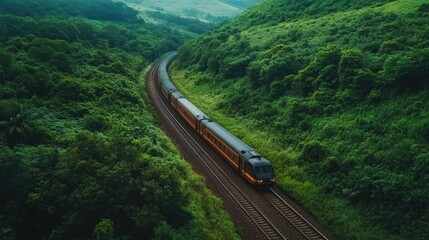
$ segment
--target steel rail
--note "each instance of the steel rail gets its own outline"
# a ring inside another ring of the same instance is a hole
[[[269,191],[264,194],[264,196],[269,203],[288,221],[306,238],[310,240],[327,240],[329,239],[325,236],[315,227],[303,216],[297,211],[278,194],[274,189],[275,188],[270,188]],[[281,202],[276,204],[275,200],[268,198],[274,198]]]

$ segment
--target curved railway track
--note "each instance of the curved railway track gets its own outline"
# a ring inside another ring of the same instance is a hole
[[[278,239],[295,239],[324,240],[328,239],[301,214],[293,207],[284,200],[274,187],[266,191],[259,192],[260,198],[259,204],[263,205],[264,198],[272,208],[268,211],[265,205],[263,209],[254,200],[249,198],[218,164],[206,151],[202,145],[196,141],[186,129],[187,125],[183,126],[182,125],[172,109],[160,94],[160,90],[158,86],[155,82],[157,78],[157,69],[160,65],[157,63],[152,68],[148,74],[147,89],[154,105],[159,113],[165,121],[177,134],[186,145],[187,149],[197,158],[224,190],[227,194],[229,198],[233,200],[237,206],[241,209],[242,213],[247,219],[251,223],[259,230],[261,236],[255,238]],[[285,223],[279,223],[279,218],[293,227],[286,230],[279,226],[284,226]],[[291,234],[289,229],[295,229],[296,234]],[[277,212],[277,217],[272,217],[272,212]]]

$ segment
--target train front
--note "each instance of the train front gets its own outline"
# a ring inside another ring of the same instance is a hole
[[[251,161],[252,165],[253,165],[256,182],[257,187],[258,186],[265,187],[269,187],[275,184],[276,181],[274,171],[272,166],[270,162],[266,159],[262,157],[260,159]]]

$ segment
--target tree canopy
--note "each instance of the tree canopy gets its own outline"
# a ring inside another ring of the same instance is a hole
[[[146,23],[136,17],[136,12],[115,1],[50,1],[34,0],[12,1],[0,1],[0,228],[0,239],[215,239],[237,239],[238,235],[229,217],[222,208],[220,201],[208,192],[203,182],[182,159],[176,149],[161,130],[144,93],[144,69],[162,53],[175,49],[190,36],[163,25],[157,26]]]

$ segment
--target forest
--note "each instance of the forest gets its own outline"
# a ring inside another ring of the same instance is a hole
[[[18,1],[0,0],[0,239],[239,239],[239,233],[224,210],[221,202],[208,191],[202,178],[195,174],[163,132],[153,114],[153,110],[145,93],[144,84],[145,73],[151,63],[164,53],[176,49],[188,39],[189,35],[165,25],[155,25],[147,23],[137,16],[137,12],[120,3],[103,0],[24,0]]]
[[[320,222],[340,239],[429,239],[429,233],[429,66],[429,0],[367,0],[351,1],[343,0],[321,1],[263,0],[232,21],[224,24],[196,39],[190,40],[180,47],[178,56],[173,66],[173,80],[182,93],[216,121],[251,145],[272,161],[280,187],[314,215]]]

